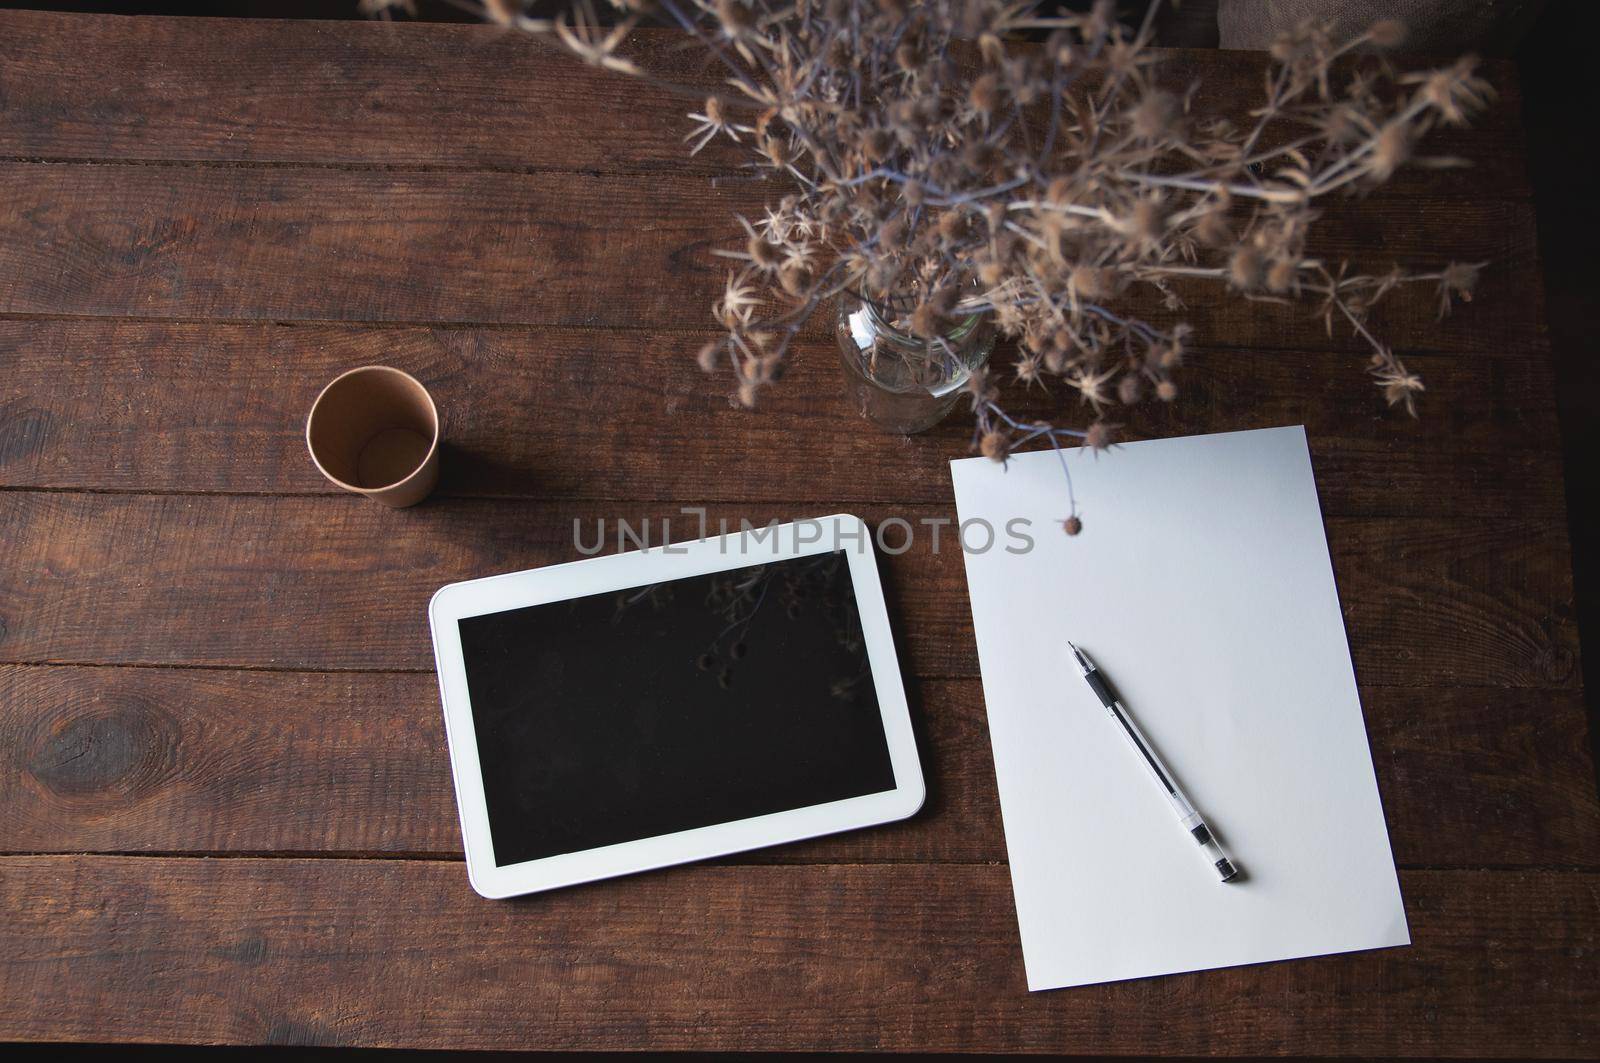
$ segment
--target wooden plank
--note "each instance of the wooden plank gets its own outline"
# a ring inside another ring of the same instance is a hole
[[[459,834],[434,679],[426,674],[248,672],[183,669],[0,666],[0,748],[11,761],[0,775],[0,852],[337,853],[459,857]],[[1395,858],[1402,867],[1600,866],[1600,821],[1581,694],[1566,692],[1444,688],[1426,693],[1372,686],[1361,693]],[[930,795],[922,813],[909,822],[733,857],[732,863],[1002,862],[1006,860],[981,691],[976,679],[914,681],[909,688]]]
[[[462,500],[396,512],[348,497],[148,496],[15,491],[0,492],[0,540],[9,543],[11,563],[0,574],[0,662],[202,664],[304,669],[428,669],[432,659],[425,617],[426,599],[443,583],[576,558],[578,537],[592,550],[603,517],[610,550],[616,548],[616,519],[649,524],[654,543],[694,537],[698,529],[674,504]],[[1575,688],[1577,644],[1564,522],[1506,519],[1331,519],[1327,528],[1358,675],[1368,685]],[[964,574],[947,507],[857,507],[871,523],[897,515],[921,531],[904,554],[881,561],[907,671],[924,676],[976,675]],[[754,505],[712,507],[709,528],[817,515],[824,509]],[[938,552],[928,523],[946,521]],[[674,531],[663,537],[660,519],[674,520]],[[885,540],[899,550],[897,530]]]
[[[585,66],[546,42],[487,27],[142,17],[132,19],[0,11],[0,67],[5,73],[4,109],[0,111],[0,156],[253,163],[296,163],[487,169],[726,173],[744,159],[718,143],[692,159],[682,139],[699,101]],[[1428,153],[1467,157],[1475,165],[1464,171],[1402,171],[1391,192],[1528,198],[1518,84],[1513,64],[1490,62],[1484,70],[1502,97],[1467,130],[1440,129],[1424,143]],[[1201,81],[1197,110],[1243,118],[1262,91],[1260,56],[1209,51],[1166,52],[1164,80],[1177,90]],[[644,32],[630,41],[630,54],[659,74],[704,90],[721,76],[675,33]]]
[[[531,324],[639,329],[704,329],[729,267],[710,251],[731,241],[735,211],[755,216],[773,196],[760,188],[715,189],[697,177],[413,172],[0,163],[0,272],[9,278],[0,298],[2,313],[196,319]],[[1401,260],[1420,267],[1454,260],[1491,261],[1473,305],[1440,322],[1431,290],[1413,292],[1379,305],[1371,324],[1397,350],[1527,354],[1539,346],[1540,302],[1526,280],[1537,264],[1532,205],[1524,201],[1380,198],[1329,204],[1310,252],[1333,259],[1348,254],[1381,271]],[[1179,287],[1189,305],[1180,315],[1165,309],[1154,292],[1128,299],[1126,309],[1162,324],[1188,320],[1202,345],[1282,349],[1364,351],[1343,329],[1330,338],[1309,307],[1245,301],[1212,284],[1188,283]],[[827,336],[829,324],[818,318],[811,333]]]
[[[0,1038],[548,1049],[883,1049],[1206,1055],[1588,1056],[1600,1042],[1600,950],[1594,949],[1600,876],[1580,873],[1410,872],[1401,875],[1413,946],[1036,994],[1027,993],[1005,867],[905,865],[679,869],[503,903],[472,896],[459,864],[424,861],[13,857],[0,859],[0,989]]]
[[[0,851],[336,852],[460,856],[460,839],[435,679],[427,674],[262,673],[200,670],[0,667],[0,749],[15,741],[20,771],[0,781]],[[932,794],[916,821],[740,857],[735,862],[1005,859],[978,684],[960,681],[911,688]]]
[[[905,440],[875,432],[847,406],[834,349],[827,341],[806,344],[783,382],[755,413],[729,407],[727,378],[705,379],[691,360],[703,336],[556,329],[480,330],[28,320],[0,322],[0,484],[25,487],[238,492],[335,493],[306,458],[301,441],[303,417],[322,384],[350,366],[380,362],[406,368],[428,384],[444,412],[449,446],[442,492],[448,495],[555,498],[669,498],[946,504],[949,497],[947,459],[966,455],[972,429],[963,409],[937,432]],[[1304,422],[1310,434],[1324,511],[1332,515],[1480,515],[1499,512],[1559,520],[1564,515],[1551,371],[1547,359],[1417,356],[1408,361],[1429,385],[1418,420],[1387,412],[1360,359],[1340,353],[1236,351],[1199,352],[1184,371],[1180,403],[1114,413],[1127,435],[1174,435]],[[1007,396],[1018,416],[1086,417],[1078,399],[1011,388]]]

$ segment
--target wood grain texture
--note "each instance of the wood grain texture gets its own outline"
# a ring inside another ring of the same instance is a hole
[[[460,173],[0,163],[0,313],[194,319],[529,324],[650,330],[705,329],[728,268],[711,250],[730,244],[736,211],[755,216],[774,193],[757,188],[716,189],[697,177],[568,174]],[[1328,204],[1307,253],[1334,259],[1352,255],[1365,267],[1385,272],[1399,260],[1417,268],[1455,260],[1491,262],[1472,305],[1439,322],[1431,286],[1391,297],[1374,310],[1371,325],[1398,351],[1526,353],[1539,347],[1542,305],[1524,277],[1537,268],[1532,208],[1526,201],[1376,198]],[[1212,282],[1178,284],[1187,305],[1180,316],[1163,308],[1156,292],[1129,298],[1126,310],[1159,322],[1188,321],[1202,345],[1363,352],[1362,344],[1339,329],[1331,339],[1309,305],[1284,306],[1242,300]],[[819,314],[811,332],[825,336],[828,326]]]
[[[434,679],[431,675],[0,666],[0,852],[332,853],[460,856],[460,838]],[[1479,868],[1556,865],[1600,869],[1600,822],[1580,696],[1569,692],[1443,688],[1422,694],[1401,688],[1367,687],[1361,695],[1396,861],[1402,866]],[[977,680],[922,680],[908,685],[929,792],[923,811],[911,821],[728,858],[730,863],[1006,862],[981,688]]]
[[[426,600],[443,583],[577,558],[575,534],[591,550],[603,517],[611,549],[616,549],[616,518],[650,529],[655,543],[692,538],[698,530],[677,504],[453,500],[396,512],[345,497],[152,496],[0,491],[0,540],[11,543],[11,562],[0,574],[0,662],[230,665],[298,669],[429,669],[433,660],[426,622]],[[1358,678],[1369,685],[1575,687],[1577,646],[1564,526],[1554,521],[1344,518],[1326,522]],[[869,523],[895,515],[924,530],[905,553],[881,562],[906,671],[921,676],[971,676],[978,672],[963,569],[947,507],[857,507]],[[820,514],[760,504],[709,509],[708,530]],[[945,522],[938,552],[927,522]],[[898,549],[898,532],[891,529],[885,541]]]
[[[1600,1052],[1600,816],[1583,716],[1556,427],[1514,71],[1490,66],[1502,100],[1474,129],[1441,131],[1427,149],[1476,159],[1473,170],[1405,173],[1375,198],[1330,203],[1311,253],[1373,266],[1490,260],[1477,300],[1438,324],[1431,291],[1393,300],[1372,322],[1429,384],[1419,421],[1385,415],[1359,369],[1362,345],[1293,309],[1247,304],[1204,287],[1184,288],[1199,344],[1178,405],[1122,419],[1133,437],[1306,423],[1373,754],[1416,947],[1032,995],[1026,994],[960,556],[949,540],[881,559],[931,791],[925,812],[906,823],[508,903],[475,898],[463,870],[423,609],[442,582],[570,559],[601,516],[693,534],[679,501],[737,522],[855,509],[870,521],[953,517],[945,461],[966,451],[962,422],[904,442],[874,435],[842,407],[827,321],[819,318],[765,414],[742,414],[691,367],[727,264],[709,254],[777,190],[726,177],[739,158],[719,148],[685,159],[682,113],[695,107],[492,28],[98,17],[0,10],[0,855],[0,1038],[568,1049],[1023,1051],[1080,1054],[1591,1057]],[[375,361],[413,369],[440,397],[449,447],[439,497],[398,514],[333,493],[304,459],[301,421],[315,391],[338,370]],[[1260,57],[1207,51],[1171,57],[1173,84],[1204,81],[1200,103],[1242,112],[1258,94]],[[646,63],[692,80],[715,76],[648,33],[629,42]]]
[[[673,1049],[1005,1049],[1076,1054],[1591,1055],[1600,1039],[1600,957],[1586,931],[1600,902],[1600,876],[1581,873],[1408,872],[1401,875],[1413,947],[1036,994],[1026,993],[1006,868],[993,866],[863,865],[795,868],[685,868],[507,903],[472,896],[460,864],[415,861],[13,857],[0,860],[0,955],[0,1037],[486,1048],[619,1049],[644,1043]]]
[[[585,66],[545,41],[487,27],[142,17],[136,20],[0,11],[0,78],[6,89],[0,120],[0,156],[488,169],[728,173],[743,157],[717,144],[692,159],[682,139],[700,102]],[[1528,197],[1516,70],[1510,63],[1490,62],[1484,69],[1501,96],[1468,130],[1438,129],[1423,145],[1428,154],[1465,156],[1473,165],[1467,170],[1401,171],[1390,193]],[[1242,119],[1262,92],[1262,57],[1247,53],[1165,52],[1163,81],[1180,91],[1200,80],[1196,109]],[[703,91],[721,75],[675,34],[645,30],[629,41],[628,52],[648,69]]]
[[[869,429],[846,404],[835,349],[826,341],[805,344],[785,380],[754,413],[729,407],[727,378],[706,379],[691,360],[704,336],[539,328],[507,330],[0,320],[0,485],[121,490],[333,493],[303,452],[303,418],[321,385],[350,366],[380,362],[409,370],[429,385],[444,414],[448,448],[444,494],[506,497],[866,502],[950,505],[948,459],[967,454],[971,429],[959,415],[933,433],[901,440]],[[1324,511],[1337,516],[1466,516],[1509,512],[1519,518],[1563,518],[1550,369],[1545,359],[1422,355],[1407,359],[1428,385],[1419,419],[1387,411],[1357,357],[1330,352],[1197,352],[1182,375],[1183,400],[1171,406],[1117,413],[1127,435],[1169,436],[1303,422],[1308,428]],[[1077,400],[1037,392],[1014,396],[1019,417],[1078,412]]]

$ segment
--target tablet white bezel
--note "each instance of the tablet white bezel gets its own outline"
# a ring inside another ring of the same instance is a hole
[[[922,806],[925,790],[869,529],[854,515],[841,514],[775,526],[760,526],[729,534],[447,585],[433,596],[429,609],[447,735],[470,882],[479,895],[503,898],[734,853],[907,818]],[[842,548],[847,558],[895,781],[894,790],[505,866],[496,866],[457,620],[464,618],[832,551]]]

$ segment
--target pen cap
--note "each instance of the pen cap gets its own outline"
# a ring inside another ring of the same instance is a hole
[[[1237,869],[1231,860],[1212,836],[1207,832],[1206,838],[1200,845],[1224,882],[1230,881],[1238,874]]]
[[[1184,821],[1184,826],[1188,829],[1224,882],[1234,879],[1238,873],[1237,869],[1211,833],[1207,825],[1202,821],[1197,813],[1192,813]]]

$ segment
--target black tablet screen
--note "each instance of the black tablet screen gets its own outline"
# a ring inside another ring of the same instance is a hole
[[[847,558],[838,551],[460,620],[459,625],[496,862],[504,865],[891,790],[895,781],[866,654]]]

